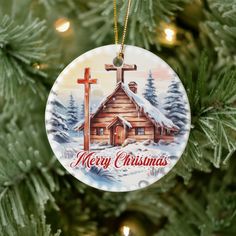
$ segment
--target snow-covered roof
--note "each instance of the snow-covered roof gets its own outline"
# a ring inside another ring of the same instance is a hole
[[[142,108],[145,114],[156,123],[161,126],[165,126],[167,128],[174,128],[178,130],[180,128],[177,126],[169,119],[157,108],[152,105],[149,101],[142,97],[137,94],[133,93],[129,88],[128,86],[122,83],[121,86],[126,94],[131,99],[141,108]]]
[[[132,127],[131,123],[121,116],[118,116],[119,119],[122,120],[123,124],[125,124],[128,128],[132,128]]]
[[[131,123],[121,116],[119,115],[115,117],[108,126],[108,128],[109,128],[114,125],[117,121],[118,120],[120,120],[123,125],[128,127],[130,130],[132,127]]]
[[[129,88],[128,86],[121,82],[117,85],[117,86],[113,93],[101,101],[96,110],[91,116],[91,119],[103,108],[105,104],[116,92],[120,88],[124,89],[123,90],[130,99],[138,106],[140,110],[144,112],[147,117],[156,125],[170,129],[179,130],[179,127],[177,126],[169,119],[157,108],[152,105],[149,101],[142,97],[137,94],[133,93]],[[84,120],[82,120],[78,123],[77,123],[74,129],[78,130],[82,129],[84,124]],[[132,127],[131,123],[124,119],[123,117],[119,116],[119,117],[128,127]]]
[[[81,119],[78,123],[77,122],[73,128],[74,130],[78,130],[82,129],[82,128],[84,124],[84,119]]]

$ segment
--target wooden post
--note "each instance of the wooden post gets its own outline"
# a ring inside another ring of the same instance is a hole
[[[124,71],[132,71],[137,70],[137,66],[136,65],[132,65],[124,64],[120,67],[116,67],[112,64],[105,64],[105,69],[108,71],[116,71],[116,74],[117,84],[120,82],[124,83]]]
[[[84,120],[84,151],[89,151],[90,147],[90,105],[89,107],[90,101],[90,84],[95,84],[97,83],[97,79],[91,79],[90,70],[90,68],[85,68],[84,77],[83,79],[78,79],[77,82],[79,84],[84,84],[84,111],[85,115]]]

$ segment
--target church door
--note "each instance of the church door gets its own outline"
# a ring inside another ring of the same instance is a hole
[[[124,143],[125,137],[124,127],[119,125],[120,126],[116,126],[115,128],[114,137],[115,142],[114,143],[115,146],[120,145],[122,145]]]

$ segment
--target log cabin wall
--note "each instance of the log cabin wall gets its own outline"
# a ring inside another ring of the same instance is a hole
[[[144,129],[144,135],[136,135],[135,132],[135,128],[130,129],[128,132],[128,138],[134,139],[138,141],[143,141],[149,139],[154,140],[154,127],[152,123],[150,122],[151,123],[150,126],[136,126],[139,127],[144,127],[145,131]]]
[[[121,88],[108,100],[105,105],[91,120],[91,143],[97,142],[101,142],[106,141],[110,144],[110,131],[106,128],[116,116],[121,116],[129,122],[130,122],[133,128],[127,132],[127,138],[131,138],[135,139],[139,141],[150,139],[154,140],[154,126],[144,114],[139,114],[134,103],[133,103]],[[145,135],[135,135],[135,127],[145,127]],[[97,135],[96,128],[100,128],[104,128],[104,135]]]
[[[160,127],[156,128],[155,129],[155,142],[157,142],[161,139],[168,142],[169,140],[170,142],[174,140],[174,131],[169,130],[165,129],[163,129]]]
[[[155,127],[155,132],[154,130],[155,134],[154,137],[155,135],[155,142],[159,141],[161,133],[161,128],[159,127]]]

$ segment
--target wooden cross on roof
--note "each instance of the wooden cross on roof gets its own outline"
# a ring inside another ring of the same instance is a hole
[[[80,79],[77,80],[77,83],[80,84],[84,84],[84,111],[85,115],[84,120],[84,151],[89,151],[90,145],[90,108],[89,104],[90,94],[90,86],[91,84],[95,84],[97,83],[97,79],[91,79],[90,70],[90,68],[85,68],[84,74],[84,78]]]
[[[137,67],[134,63],[133,65],[125,64],[121,65],[123,66],[117,67],[112,64],[105,64],[105,69],[108,71],[116,71],[116,74],[117,84],[120,82],[124,83],[124,71],[132,71],[137,70]]]

